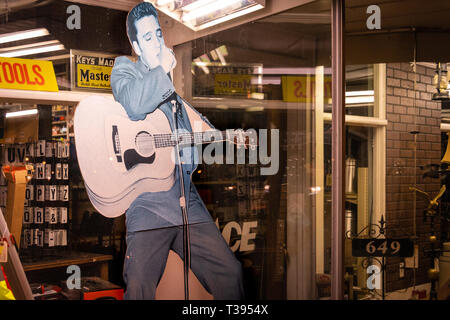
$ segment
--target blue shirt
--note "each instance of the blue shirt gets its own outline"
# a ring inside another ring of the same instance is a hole
[[[149,70],[140,59],[135,63],[124,57],[117,57],[111,75],[111,86],[115,99],[123,106],[131,120],[142,120],[157,108],[164,112],[173,131],[175,127],[173,119],[172,104],[167,100],[175,91],[172,82],[161,66]],[[126,212],[126,224],[128,232],[138,231],[182,225],[183,221],[180,203],[180,180],[178,172],[178,165],[175,170],[175,182],[170,190],[161,192],[147,192],[142,194],[135,199]],[[184,190],[188,207],[188,223],[213,222],[211,217],[192,182],[191,177],[197,166],[196,159],[196,146],[188,146],[181,149],[183,160],[182,170],[184,182]],[[181,106],[177,116],[178,128],[192,132],[188,116],[180,97],[176,96]],[[204,121],[213,127],[206,118],[199,114]]]

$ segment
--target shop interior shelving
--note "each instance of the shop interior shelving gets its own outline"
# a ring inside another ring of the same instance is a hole
[[[69,113],[69,106],[55,105],[53,106],[52,107],[52,137],[57,138],[69,139],[68,121]]]

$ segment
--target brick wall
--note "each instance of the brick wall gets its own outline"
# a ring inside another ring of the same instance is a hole
[[[439,163],[441,158],[441,136],[440,132],[441,108],[441,103],[432,100],[432,95],[435,91],[432,82],[435,69],[417,65],[416,88],[414,92],[414,81],[415,75],[411,63],[392,63],[387,65],[386,102],[386,114],[388,122],[386,140],[386,205],[387,237],[401,237],[414,236],[414,225],[413,218],[416,214],[416,223],[417,239],[419,246],[419,268],[415,270],[416,285],[428,282],[427,271],[431,262],[431,258],[427,257],[423,249],[431,248],[428,239],[431,232],[430,221],[423,222],[423,210],[427,204],[422,196],[416,195],[416,211],[414,214],[414,195],[409,189],[416,179],[417,187],[434,195],[440,190],[440,184],[438,179],[426,178],[421,177],[424,171],[419,168],[414,169],[415,157],[417,166]],[[405,269],[405,278],[399,279],[399,264],[404,258],[387,258],[386,286],[387,292],[415,285],[413,269]],[[414,142],[414,129],[419,131]]]

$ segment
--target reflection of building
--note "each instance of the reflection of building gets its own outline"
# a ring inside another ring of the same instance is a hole
[[[268,164],[201,164],[192,176],[200,194],[230,246],[244,265],[248,296],[261,299],[300,299],[329,297],[336,285],[336,279],[330,279],[333,268],[340,260],[333,258],[332,250],[342,257],[343,272],[338,280],[351,298],[373,298],[366,289],[367,272],[361,265],[361,258],[352,257],[351,240],[346,239],[344,248],[336,249],[332,240],[348,231],[354,235],[383,217],[386,221],[386,238],[411,237],[419,249],[418,269],[409,257],[387,257],[386,289],[388,297],[397,297],[393,291],[423,285],[429,291],[428,270],[433,261],[426,251],[430,248],[429,237],[433,231],[430,220],[424,221],[425,200],[408,189],[412,185],[435,195],[440,189],[439,179],[424,175],[427,165],[438,164],[446,144],[440,133],[449,130],[444,122],[448,102],[433,101],[436,62],[448,61],[448,13],[443,1],[434,1],[434,9],[416,1],[408,3],[408,22],[394,5],[379,3],[383,13],[382,30],[371,33],[366,30],[366,6],[376,3],[362,1],[359,7],[347,0],[345,91],[345,144],[339,142],[336,148],[343,151],[349,170],[342,172],[345,183],[339,185],[333,179],[332,167],[335,142],[331,125],[338,103],[331,94],[338,85],[334,82],[332,39],[336,31],[331,26],[331,1],[277,1],[250,15],[244,16],[195,32],[162,13],[161,19],[166,41],[174,49],[178,63],[172,75],[177,92],[199,109],[219,129],[279,129],[279,169],[275,175],[261,175],[259,169]],[[67,3],[55,1],[42,7],[10,13],[8,23],[2,22],[2,33],[34,28],[38,25],[49,31],[40,38],[0,44],[0,55],[14,47],[49,41],[61,41],[65,50],[21,57],[52,61],[60,90],[58,94],[0,89],[2,110],[27,109],[39,105],[39,140],[58,138],[73,141],[72,117],[75,106],[82,97],[93,94],[109,95],[109,91],[78,91],[73,87],[74,64],[70,63],[69,49],[99,53],[103,57],[131,54],[123,26],[127,10],[138,1],[129,0],[114,4],[110,1],[89,1],[93,6],[80,5],[83,18],[82,29],[69,32],[59,16],[64,16]],[[106,223],[92,208],[77,170],[76,153],[72,149],[70,165],[69,245],[50,251],[37,245],[26,252],[44,262],[50,256],[86,252],[101,254],[101,259],[113,259],[109,280],[120,283],[124,245],[123,232],[123,217]],[[345,199],[342,213],[332,201],[332,191],[337,188]],[[337,213],[347,220],[339,231],[333,230],[333,216]],[[435,223],[439,239],[445,239],[445,225]],[[440,33],[424,32],[424,27],[439,29]],[[349,291],[349,276],[354,277]],[[41,278],[30,273],[37,282]],[[113,4],[115,10],[104,8]]]

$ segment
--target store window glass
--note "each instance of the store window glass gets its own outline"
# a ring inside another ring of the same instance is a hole
[[[257,133],[257,147],[244,149],[225,143],[199,146],[202,161],[193,175],[193,181],[225,240],[241,263],[244,271],[244,288],[247,299],[327,299],[331,292],[330,259],[331,231],[329,217],[331,184],[329,163],[331,146],[330,123],[332,101],[331,90],[331,29],[330,0],[318,1],[199,38],[173,47],[178,61],[174,79],[176,89],[218,129],[243,129],[245,133]],[[59,284],[68,277],[67,267],[76,261],[84,277],[96,277],[123,286],[122,269],[126,249],[124,216],[114,219],[107,219],[97,212],[90,201],[81,174],[75,149],[73,121],[77,103],[53,103],[38,100],[31,104],[5,102],[2,108],[5,112],[38,109],[39,117],[26,119],[34,136],[31,143],[24,140],[4,140],[2,147],[2,164],[16,164],[25,159],[35,167],[35,173],[28,186],[20,239],[19,254],[30,282],[34,288],[42,284]],[[64,17],[68,16],[66,1],[53,1],[11,10],[1,25],[5,31],[24,30],[42,26],[48,33],[39,40],[62,46],[59,50],[28,55],[21,58],[51,61],[60,93],[95,94],[111,93],[102,89],[102,81],[88,81],[93,73],[97,78],[114,57],[131,54],[125,28],[126,11],[79,4],[83,15],[81,27],[68,30]],[[374,91],[370,76],[373,67],[365,65],[349,69],[348,84],[351,101],[347,106],[348,115],[374,116],[373,100],[353,101]],[[355,159],[358,167],[370,168],[370,158],[365,151],[370,149],[372,129],[354,125],[347,130],[351,141],[347,154]],[[21,120],[5,120],[4,138],[20,136],[9,129],[23,127]],[[17,42],[0,44],[0,54],[16,50],[15,46],[29,46],[32,41],[21,40]],[[5,212],[8,188],[6,180],[2,180],[0,205]],[[348,192],[348,210],[356,210],[356,187]]]
[[[105,84],[87,75],[86,69],[103,77],[112,65],[109,56],[130,55],[125,28],[126,11],[105,8],[64,1],[2,1],[0,5],[0,79],[2,92],[0,106],[0,166],[18,167],[26,163],[34,169],[24,190],[12,185],[6,176],[0,173],[0,208],[14,237],[20,260],[35,298],[68,299],[60,291],[52,293],[51,288],[67,288],[66,281],[69,276],[79,274],[82,278],[82,284],[90,286],[108,283],[111,288],[122,285],[122,270],[124,251],[124,217],[108,219],[99,214],[90,203],[78,166],[74,144],[74,112],[82,94],[109,94],[108,88],[100,87]],[[75,52],[81,53],[77,64],[85,67],[80,72],[91,85],[82,84],[77,87],[72,73],[76,60]],[[100,59],[92,60],[94,51],[104,60],[102,66],[98,65]],[[68,291],[73,294],[68,298],[79,299],[78,291]],[[19,209],[23,204],[23,217]],[[67,99],[69,91],[72,98]]]
[[[354,255],[352,251],[352,240],[356,238],[367,237],[372,222],[378,219],[383,207],[384,197],[383,169],[385,159],[382,151],[385,147],[383,132],[385,125],[384,120],[384,100],[385,90],[383,84],[386,80],[383,71],[385,66],[379,63],[370,65],[346,65],[346,120],[345,143],[345,183],[343,191],[345,195],[344,252],[344,269],[345,297],[352,300],[362,299],[370,295],[370,291],[366,290],[368,261]],[[323,259],[324,274],[329,274],[331,270],[330,254],[331,250],[331,192],[332,176],[331,165],[332,161],[331,152],[331,120],[332,116],[327,108],[321,118],[323,122],[323,130],[317,132],[316,139],[318,145],[323,145],[323,161],[318,167],[323,173],[323,179],[324,197],[322,202],[317,202],[318,207],[323,206],[324,216],[322,236],[323,240],[323,255],[319,256]],[[366,93],[370,98],[360,96]],[[374,87],[374,83],[381,84]]]
[[[323,230],[324,210],[316,206],[316,198],[323,199],[325,189],[318,182],[316,127],[320,115],[327,108],[331,108],[331,48],[330,1],[319,1],[194,40],[174,48],[183,69],[184,81],[180,86],[191,96],[190,101],[219,130],[241,128],[247,131],[254,129],[258,134],[257,162],[249,163],[250,149],[246,154],[246,161],[242,163],[217,163],[226,157],[226,144],[222,154],[216,154],[217,162],[201,164],[193,176],[193,181],[224,237],[244,267],[246,293],[249,298],[264,299],[313,299],[330,295],[330,275],[326,273],[323,256],[331,256],[323,244],[326,232],[330,238],[330,230]],[[210,152],[207,146],[201,148],[203,154]]]
[[[374,100],[375,102],[373,80],[374,72],[373,65],[349,65],[346,69],[346,114],[350,115],[365,116],[374,117]]]
[[[345,212],[344,235],[345,239],[344,244],[345,248],[344,253],[344,265],[345,281],[347,289],[345,293],[348,299],[355,300],[360,299],[368,294],[367,287],[367,269],[368,265],[367,261],[354,255],[352,248],[352,240],[355,238],[361,238],[369,235],[370,225],[372,221],[376,220],[374,206],[374,172],[376,172],[376,168],[374,168],[374,135],[377,128],[349,125],[346,128],[346,138],[345,187]],[[327,218],[326,224],[326,231],[331,225],[329,210],[327,206],[325,214]],[[330,239],[327,239],[326,244],[331,245]],[[364,288],[359,291],[353,288]],[[327,268],[332,267],[327,262]],[[329,234],[325,231],[325,235]]]

